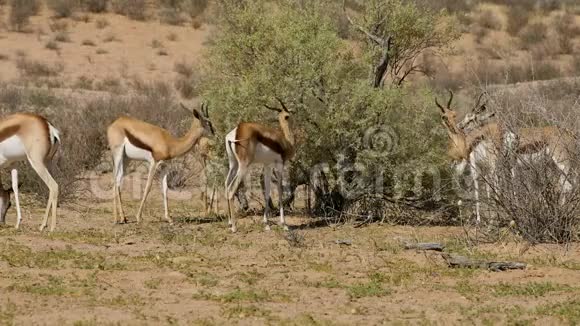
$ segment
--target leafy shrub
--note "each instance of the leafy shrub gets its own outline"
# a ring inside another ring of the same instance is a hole
[[[147,15],[146,11],[147,7],[147,0],[112,0],[112,7],[114,12],[118,14],[123,15],[135,20],[147,20]]]
[[[10,0],[10,14],[9,19],[12,29],[19,32],[23,32],[29,23],[29,18],[34,15],[38,14],[40,8],[40,4],[38,0]]]
[[[432,177],[433,167],[444,162],[445,136],[429,93],[395,86],[373,87],[368,81],[368,71],[381,51],[370,44],[365,45],[363,58],[355,57],[348,46],[341,39],[323,2],[307,2],[302,6],[295,6],[283,1],[277,10],[269,10],[263,1],[248,1],[242,9],[232,1],[224,9],[220,26],[221,32],[208,48],[207,63],[203,67],[202,97],[211,103],[212,113],[221,118],[214,122],[217,137],[216,144],[238,121],[256,121],[264,123],[276,116],[263,109],[264,104],[275,105],[277,96],[293,111],[294,132],[299,150],[288,170],[291,187],[308,183],[316,192],[315,211],[320,214],[335,215],[369,196],[406,197],[414,194],[431,202],[436,177]],[[390,32],[398,42],[392,48],[393,53],[427,42],[435,47],[444,47],[457,36],[452,27],[438,25],[437,31],[450,34],[433,36],[433,25],[447,18],[429,15],[405,1],[370,1],[364,12],[368,29],[372,30],[372,18],[377,16],[376,8],[380,7],[388,17],[377,17],[380,21],[393,23],[376,32],[382,35]],[[213,160],[218,164],[225,164],[223,149],[215,149]],[[424,190],[415,192],[417,179],[422,180],[420,188]],[[424,30],[433,38],[424,40]],[[357,211],[362,216],[368,216],[367,212]]]
[[[78,8],[79,2],[78,0],[48,0],[47,3],[48,7],[53,11],[56,18],[66,18],[71,17]]]

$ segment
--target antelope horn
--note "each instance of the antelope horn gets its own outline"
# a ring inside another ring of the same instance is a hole
[[[453,97],[453,93],[449,88],[448,91],[450,93],[450,97],[448,102],[447,105],[447,109],[450,109],[452,103]]]

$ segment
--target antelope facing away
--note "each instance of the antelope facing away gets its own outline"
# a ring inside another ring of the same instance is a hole
[[[572,185],[570,181],[571,159],[570,154],[575,148],[575,136],[570,132],[556,126],[548,126],[546,127],[537,127],[521,128],[515,133],[510,132],[506,133],[504,145],[508,147],[509,151],[516,156],[516,165],[520,165],[524,162],[535,162],[543,156],[548,157],[555,165],[560,173],[559,185],[563,194],[571,191]],[[497,128],[498,122],[489,120],[495,116],[495,112],[488,112],[484,106],[482,109],[474,111],[466,116],[458,125],[465,130],[481,128]],[[515,179],[515,167],[512,167],[511,174]],[[560,201],[565,200],[564,195]]]
[[[214,129],[208,115],[208,108],[203,103],[201,107],[203,114],[195,109],[191,110],[181,104],[182,108],[193,113],[193,120],[189,131],[183,137],[174,137],[166,130],[157,126],[129,117],[121,117],[116,120],[108,127],[107,134],[109,146],[113,159],[114,168],[113,172],[114,182],[113,192],[114,198],[114,222],[119,221],[123,224],[127,221],[122,207],[121,194],[121,189],[126,159],[149,162],[149,168],[147,181],[141,202],[136,216],[137,222],[140,222],[143,209],[152,184],[154,175],[157,169],[162,162],[184,155],[203,137],[210,137],[214,136]],[[173,219],[169,218],[167,196],[167,175],[163,175],[162,180],[162,189],[164,208],[164,218],[171,223]]]
[[[59,131],[42,116],[28,113],[17,113],[0,120],[0,166],[4,166],[14,162],[27,160],[41,179],[47,186],[49,190],[49,197],[44,217],[40,228],[41,232],[47,225],[49,213],[52,212],[50,231],[54,231],[56,224],[57,205],[59,190],[58,185],[49,172],[48,166],[58,148],[60,141]],[[17,219],[15,228],[19,228],[22,218],[19,199],[18,182],[18,172],[15,168],[11,170],[12,181],[12,189],[5,190],[0,187],[0,222],[4,222],[6,213],[10,205],[10,193],[14,191],[17,214]]]
[[[479,185],[478,181],[480,168],[487,167],[492,178],[494,186],[498,184],[496,169],[499,152],[501,148],[503,140],[503,135],[497,124],[490,124],[477,127],[467,133],[458,127],[456,119],[457,114],[451,107],[453,98],[453,94],[450,90],[450,97],[446,107],[444,107],[435,99],[436,104],[439,108],[443,124],[449,136],[448,153],[452,161],[452,165],[459,176],[463,173],[468,164],[472,176],[474,187],[474,194],[476,206],[476,220],[479,224],[481,218],[480,214]],[[476,106],[476,110],[484,110],[485,104],[480,105],[481,95]],[[490,195],[489,184],[487,184],[487,190],[488,198]]]
[[[283,198],[282,191],[284,167],[285,163],[292,159],[295,153],[295,143],[290,124],[290,112],[282,101],[278,98],[281,108],[271,107],[265,104],[266,108],[278,112],[278,117],[280,129],[271,128],[257,123],[243,122],[227,134],[225,140],[226,151],[229,159],[229,170],[226,180],[226,198],[228,202],[229,221],[228,222],[232,232],[237,232],[236,221],[232,209],[234,196],[252,164],[261,164],[264,168],[264,179],[265,207],[263,219],[266,231],[270,229],[267,218],[271,214],[269,206],[272,168],[277,172],[280,216],[280,222],[287,231],[282,202]]]

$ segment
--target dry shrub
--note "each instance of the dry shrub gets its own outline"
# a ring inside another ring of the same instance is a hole
[[[60,50],[60,48],[57,42],[53,40],[49,40],[45,45],[45,48],[51,50],[56,51]]]
[[[10,25],[12,29],[18,32],[24,32],[29,23],[29,20],[31,16],[37,15],[40,9],[40,2],[37,0],[10,0],[10,14],[9,19]]]
[[[56,63],[50,64],[42,62],[29,59],[25,57],[19,57],[16,61],[16,66],[22,78],[54,77],[57,76],[64,70],[64,65],[61,63]]]
[[[579,240],[580,232],[580,184],[578,184],[580,161],[579,151],[575,140],[580,122],[576,113],[579,108],[574,97],[553,100],[544,94],[545,88],[534,86],[517,89],[498,89],[492,95],[491,107],[497,111],[498,123],[508,130],[519,132],[524,128],[534,128],[546,126],[558,126],[560,130],[555,130],[553,138],[542,138],[537,142],[552,141],[552,146],[560,146],[567,159],[562,156],[557,157],[559,164],[565,162],[569,164],[570,170],[563,173],[554,162],[549,154],[530,156],[522,154],[515,149],[523,139],[516,137],[512,145],[505,145],[501,150],[496,172],[498,182],[493,182],[494,178],[488,174],[483,176],[482,180],[485,186],[491,188],[491,193],[488,198],[483,191],[480,196],[488,210],[482,220],[479,231],[494,242],[504,236],[506,230],[534,244],[547,242],[566,243]],[[578,89],[579,84],[569,85],[564,81],[552,82],[550,88],[554,90],[563,89]],[[566,180],[570,182],[566,191],[562,186]],[[563,95],[560,90],[550,96]]]
[[[569,54],[573,53],[574,47],[574,40],[577,35],[580,34],[580,29],[576,26],[575,17],[574,15],[567,13],[563,14],[559,14],[554,17],[553,25],[555,30],[561,54]]]
[[[206,9],[208,5],[209,0],[184,0],[184,8],[191,18],[196,18],[202,14]]]
[[[113,11],[118,14],[123,15],[135,20],[140,20],[142,21],[147,19],[147,15],[146,11],[147,7],[147,0],[113,0],[112,5]]]
[[[96,46],[96,43],[92,40],[88,39],[84,39],[86,40],[83,40],[81,44],[84,46],[94,46],[92,47]]]
[[[557,78],[561,76],[561,72],[559,68],[553,64],[547,61],[539,61],[541,62],[536,62],[524,64],[518,63],[512,63],[507,66],[507,83],[514,83],[538,80],[547,80]]]
[[[59,96],[48,90],[17,88],[0,85],[0,108],[4,114],[22,111],[36,112],[46,117],[61,133],[61,147],[55,158],[52,172],[60,187],[60,202],[68,202],[85,193],[86,188],[82,178],[84,174],[95,169],[102,161],[102,157],[109,157],[105,131],[108,125],[121,115],[132,116],[155,124],[167,129],[174,134],[182,134],[189,128],[191,115],[180,109],[172,95],[169,84],[161,82],[155,83],[142,83],[134,96],[110,96],[81,98],[75,97]],[[26,163],[23,163],[20,175],[23,182],[22,191],[37,194],[39,199],[45,200],[48,194],[46,187]],[[90,79],[82,82],[89,84]]]
[[[68,31],[69,26],[67,21],[65,20],[53,20],[49,23],[49,27],[52,32],[64,32]]]
[[[104,18],[100,18],[95,21],[95,25],[97,29],[103,29],[110,25],[110,23]]]
[[[121,94],[119,93],[123,92],[124,88],[123,84],[119,78],[117,78],[109,76],[102,80],[94,83],[94,89],[100,91],[104,91],[116,94]]]
[[[541,22],[536,22],[531,24],[530,24],[523,29],[520,34],[520,39],[523,48],[528,49],[532,46],[531,45],[537,44],[545,40],[547,35],[548,30],[546,25]]]
[[[54,36],[54,40],[58,42],[62,42],[64,43],[71,42],[70,34],[67,32],[62,31],[64,32],[59,32]]]
[[[81,0],[80,3],[81,3],[81,7],[85,10],[94,13],[101,13],[106,12],[107,8],[107,4],[108,0]]]
[[[67,18],[71,17],[78,8],[79,4],[79,0],[48,0],[47,3],[48,7],[54,12],[54,17],[59,18]]]
[[[510,35],[515,36],[528,24],[531,15],[531,11],[527,10],[522,6],[512,6],[508,7],[507,16],[507,25],[506,30]]]
[[[479,12],[476,19],[478,25],[484,28],[486,28],[492,30],[500,30],[501,28],[501,22],[494,12],[490,9],[484,9]]]
[[[181,62],[176,62],[174,66],[174,70],[178,75],[175,81],[174,85],[177,90],[184,99],[190,99],[199,95],[199,80],[196,74],[196,70],[194,65],[183,61]]]
[[[167,8],[165,8],[160,11],[159,16],[162,23],[170,25],[178,26],[184,24],[186,20],[182,13],[177,9]]]

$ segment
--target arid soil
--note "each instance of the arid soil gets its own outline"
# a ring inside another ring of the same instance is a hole
[[[349,225],[334,225],[291,214],[289,220],[293,231],[288,235],[278,227],[269,232],[263,231],[260,215],[242,219],[238,234],[230,234],[223,218],[209,217],[202,213],[198,202],[172,200],[171,213],[176,222],[173,226],[161,221],[162,211],[159,193],[152,193],[141,224],[133,223],[138,201],[127,196],[125,206],[132,223],[113,226],[111,202],[105,201],[61,207],[57,231],[51,234],[37,232],[43,206],[25,199],[23,229],[13,230],[15,215],[11,210],[7,222],[0,230],[0,324],[68,324],[81,325],[104,324],[297,324],[497,324],[551,324],[580,322],[580,248],[577,244],[567,247],[555,245],[530,246],[511,240],[491,245],[468,245],[463,228],[409,227],[378,225],[356,228]],[[447,245],[446,250],[477,258],[508,259],[529,263],[527,270],[502,272],[448,268],[438,253],[402,250],[404,241],[436,241]],[[352,245],[338,245],[336,240],[345,240]]]

